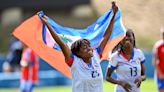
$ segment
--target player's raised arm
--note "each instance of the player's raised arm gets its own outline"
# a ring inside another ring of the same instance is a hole
[[[71,51],[67,45],[62,41],[52,28],[50,24],[49,24],[46,16],[45,16],[41,17],[41,18],[44,24],[46,24],[46,25],[50,32],[53,38],[57,43],[60,47],[65,57],[65,59],[67,62],[70,58]]]
[[[112,32],[114,23],[114,19],[116,14],[118,10],[118,8],[116,4],[114,3],[116,2],[112,2],[112,5],[113,15],[109,25],[108,26],[101,41],[100,43],[100,47],[102,51],[103,51],[105,47]]]

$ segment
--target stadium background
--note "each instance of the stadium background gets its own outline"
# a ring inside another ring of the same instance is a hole
[[[16,72],[8,74],[4,74],[2,71],[2,66],[9,48],[8,49],[9,40],[11,37],[10,33],[14,30],[14,28],[20,24],[24,20],[33,15],[37,12],[41,10],[45,11],[47,15],[51,17],[60,24],[71,27],[78,28],[83,28],[95,21],[96,19],[111,7],[110,0],[70,0],[72,1],[64,0],[25,0],[1,0],[0,7],[0,43],[1,41],[0,48],[0,92],[18,92],[19,80],[20,73]],[[159,31],[161,26],[164,26],[164,1],[162,0],[116,0],[117,4],[121,8],[123,15],[123,22],[125,26],[134,30],[136,37],[137,43],[137,47],[142,49],[144,51],[146,58],[146,64],[145,62],[146,70],[146,74],[149,79],[142,84],[142,92],[156,92],[156,88],[155,84],[153,80],[154,69],[151,62],[152,54],[151,55],[153,45],[159,38],[160,40]],[[40,60],[39,78],[40,80],[38,88],[35,89],[34,92],[54,92],[52,91],[61,92],[71,92],[71,81],[47,64],[42,60]],[[105,82],[105,92],[112,91],[114,86]],[[103,70],[104,76],[107,65],[107,60],[101,63]]]

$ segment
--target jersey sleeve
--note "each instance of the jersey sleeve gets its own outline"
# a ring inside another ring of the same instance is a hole
[[[140,58],[141,64],[145,63],[146,59],[145,61],[145,56],[143,52],[144,51],[139,50],[140,52]]]
[[[67,62],[66,60],[66,64],[70,67],[72,66],[74,60],[74,56],[71,52],[70,58]]]
[[[100,46],[94,49],[98,52],[98,53],[101,59],[102,55],[102,51],[100,47]]]
[[[115,70],[116,69],[118,64],[118,59],[117,61],[116,56],[112,55],[111,54],[111,58],[110,56],[109,59],[108,68],[112,68],[110,69]]]

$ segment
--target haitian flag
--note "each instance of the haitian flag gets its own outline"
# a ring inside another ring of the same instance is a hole
[[[45,24],[43,24],[40,18],[40,17],[44,15],[43,11],[42,13],[41,11],[38,17],[38,15],[35,15],[28,19],[19,26],[14,30],[13,35],[20,40],[29,47],[33,49],[37,54],[49,64],[56,69],[62,73],[66,76],[70,78],[71,78],[71,74],[70,69],[65,62],[64,56],[60,49],[60,48],[56,42],[55,42],[50,33],[48,29]],[[93,47],[97,47],[99,44],[100,40],[101,40],[106,29],[109,24],[111,19],[113,15],[112,9],[111,9],[103,15],[98,18],[98,20],[89,26],[84,29],[75,29],[67,27],[64,27],[58,24],[50,18],[48,18],[48,21],[51,26],[63,41],[70,47],[73,42],[79,39],[84,38],[90,40],[92,48]],[[109,52],[122,40],[124,36],[126,31],[125,28],[122,23],[122,18],[120,10],[119,9],[115,17],[113,30],[109,40],[104,50],[102,59],[107,59],[108,55]]]

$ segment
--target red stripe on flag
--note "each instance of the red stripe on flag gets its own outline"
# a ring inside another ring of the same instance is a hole
[[[104,52],[103,50],[101,61],[103,60],[107,60],[108,59],[108,55],[111,50],[123,39],[125,34],[121,35],[115,38],[108,42],[106,46],[105,47]]]
[[[29,47],[34,50],[36,54],[37,54],[49,64],[56,69],[68,77],[71,78],[71,74],[69,66],[65,63],[65,60],[63,55],[62,52],[55,50],[52,48],[51,48],[44,44],[43,40],[42,39],[42,23],[38,16],[36,15],[28,19],[19,26],[16,28],[12,34],[17,38],[20,40]]]

